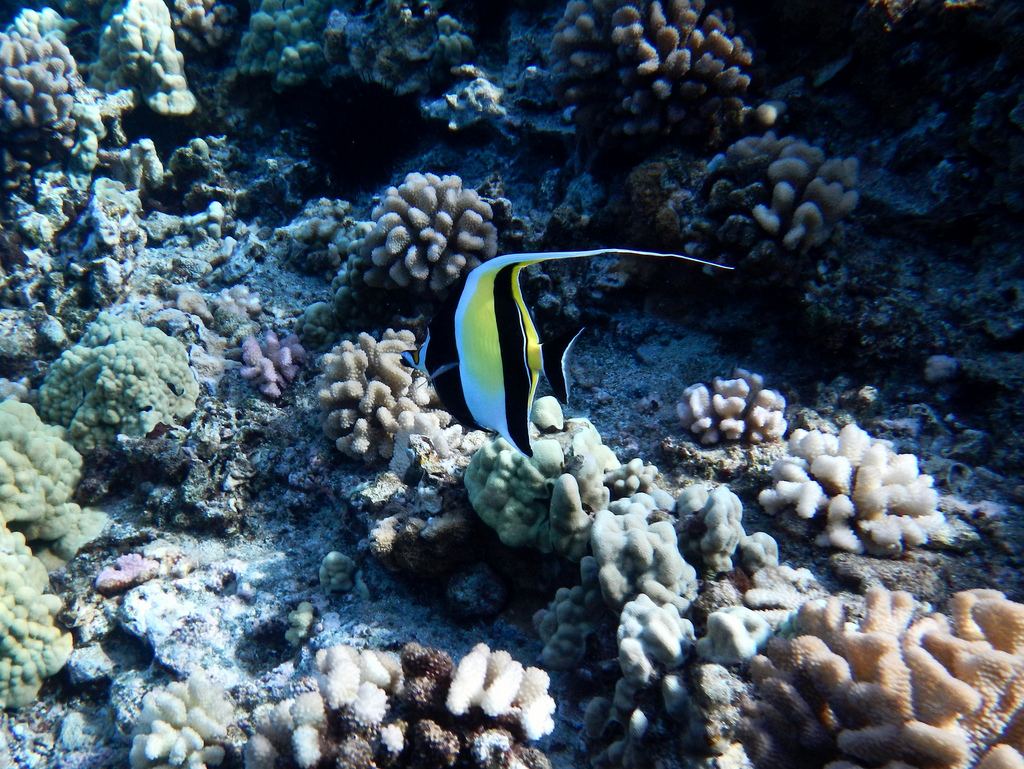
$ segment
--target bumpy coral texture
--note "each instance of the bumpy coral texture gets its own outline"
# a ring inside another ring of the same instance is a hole
[[[62,607],[60,599],[52,595],[42,594],[48,583],[46,567],[32,555],[21,532],[8,532],[0,525],[0,709],[24,707],[34,701],[42,685],[43,679],[53,675],[63,667],[72,650],[71,634],[61,632],[52,622]]]
[[[408,330],[395,331],[388,329],[379,341],[365,333],[360,334],[356,343],[344,341],[324,358],[324,373],[319,396],[326,434],[345,455],[368,462],[393,457],[396,435],[402,427],[401,420],[404,411],[430,416],[434,429],[442,434],[451,424],[451,416],[441,408],[432,388],[425,382],[414,378],[401,359],[401,353],[415,349],[415,336]]]
[[[378,7],[360,16],[346,15],[336,10],[329,17],[324,35],[326,57],[342,75],[377,83],[399,95],[428,92],[432,84],[450,79],[449,70],[453,67],[470,61],[475,53],[472,41],[455,18],[447,15],[438,17],[437,7],[442,4],[404,0],[387,0],[383,8]]]
[[[316,652],[316,678],[299,682],[294,695],[276,704],[257,719],[256,732],[245,747],[245,769],[326,769],[330,767],[464,767],[475,769],[497,766],[515,766],[538,769],[550,766],[543,754],[522,744],[547,734],[553,727],[554,702],[548,694],[548,675],[535,668],[525,668],[503,651],[492,652],[481,643],[457,667],[446,653],[411,643],[402,648],[400,660],[387,653],[336,645]]]
[[[181,343],[155,328],[145,327],[135,321],[126,321],[102,312],[87,329],[80,342],[65,352],[52,365],[40,390],[40,414],[45,421],[67,427],[73,445],[83,450],[113,443],[117,434],[145,436],[161,423],[169,425],[192,414],[199,394],[198,383],[189,366],[187,352]]]
[[[854,188],[857,184],[859,163],[856,158],[827,158],[822,149],[789,136],[778,138],[770,131],[760,137],[753,136],[739,140],[709,162],[708,171],[711,178],[720,177],[712,191],[712,207],[720,207],[727,200],[759,200],[748,212],[763,232],[777,239],[786,250],[803,253],[826,242],[832,234],[837,222],[849,215],[857,205],[859,196]],[[740,193],[745,188],[750,194]]]
[[[784,435],[787,425],[784,415],[786,400],[779,392],[763,388],[763,377],[741,368],[736,368],[731,379],[715,378],[710,389],[703,383],[694,384],[684,390],[675,410],[683,427],[699,437],[701,443],[707,445],[723,440],[743,440],[753,443],[779,439]]]
[[[195,50],[204,52],[220,46],[229,39],[237,13],[235,7],[228,3],[223,3],[216,0],[175,0],[171,13],[177,38]]]
[[[222,687],[210,681],[204,672],[199,671],[189,676],[186,682],[172,682],[165,688],[150,692],[143,699],[143,709],[136,726],[129,756],[131,769],[146,769],[171,766],[203,767],[220,765],[224,761],[229,726],[233,725],[235,718],[234,707],[226,697]]]
[[[3,146],[3,167],[0,172],[12,182],[31,167],[44,164],[54,157],[65,154],[73,145],[76,126],[72,113],[76,89],[82,87],[74,58],[59,36],[52,34],[41,36],[33,29],[25,29],[25,35],[13,29],[0,32],[0,139]]]
[[[1024,765],[1020,690],[1024,667],[1024,606],[1007,600],[999,591],[979,589],[957,593],[952,599],[949,617],[936,613],[912,621],[916,606],[910,594],[877,588],[867,595],[867,612],[857,628],[848,626],[840,600],[807,602],[798,614],[796,637],[770,639],[765,655],[754,658],[750,673],[758,689],[736,731],[755,766],[791,769],[823,765],[853,767],[895,766],[949,769],[1016,767]]]
[[[88,286],[95,299],[104,305],[112,305],[129,290],[137,257],[147,243],[147,234],[141,223],[142,206],[139,189],[128,190],[122,182],[99,176],[93,183],[92,194],[85,217],[90,229],[80,257],[88,266]]]
[[[298,336],[292,334],[280,341],[274,332],[267,332],[262,345],[252,336],[245,339],[242,345],[242,361],[244,365],[240,371],[240,376],[249,381],[268,399],[273,401],[280,398],[284,390],[295,378],[306,359],[306,352],[299,342]]]
[[[686,559],[709,576],[732,571],[737,550],[740,554],[737,559],[748,572],[754,572],[774,560],[777,564],[777,545],[770,536],[760,531],[747,536],[742,524],[743,510],[741,500],[727,486],[719,486],[710,491],[702,485],[696,484],[683,489],[675,503],[674,511],[678,519],[676,527],[679,538],[679,549]]]
[[[638,136],[672,134],[706,136],[717,143],[723,130],[741,122],[749,110],[742,100],[750,82],[749,71],[754,57],[735,33],[730,11],[704,11],[704,0],[637,0],[571,0],[555,30],[552,42],[557,95],[564,104],[576,106],[576,121],[596,129],[603,144],[614,145]]]
[[[604,483],[605,474],[618,468],[619,462],[589,421],[584,419],[564,420],[556,400],[547,395],[536,403],[533,420],[536,425],[538,412],[556,410],[561,429],[548,431],[532,442],[534,456],[526,458],[501,438],[496,438],[475,453],[466,471],[465,483],[471,505],[484,522],[497,532],[502,542],[511,547],[532,546],[542,552],[555,552],[577,561],[585,555],[590,536],[591,514],[608,506],[610,494]]]
[[[605,608],[599,582],[597,561],[591,556],[584,556],[580,562],[581,584],[571,588],[563,587],[559,588],[549,606],[535,614],[533,620],[544,646],[539,660],[545,668],[553,670],[572,670],[581,662],[585,653],[587,638],[597,630]]]
[[[608,605],[618,611],[640,594],[646,594],[658,605],[671,604],[684,613],[697,594],[697,576],[693,567],[685,561],[678,549],[675,528],[670,520],[647,520],[658,506],[653,496],[639,493],[629,499],[612,502],[608,510],[597,511],[591,532],[591,545],[599,567],[599,577],[602,593]]]
[[[196,107],[196,98],[188,88],[184,73],[183,57],[175,47],[170,11],[163,0],[126,0],[123,6],[112,15],[100,39],[99,59],[92,69],[90,85],[110,93],[125,88],[138,87],[150,108],[162,115],[181,116],[190,114]]]
[[[105,522],[105,516],[97,511],[82,508],[71,500],[81,475],[82,458],[73,446],[65,440],[67,432],[63,427],[44,425],[30,405],[12,400],[0,402],[0,530],[18,530],[30,541],[44,541],[57,557],[63,560],[69,560],[80,546],[97,534]]]
[[[931,476],[920,474],[916,455],[895,454],[888,442],[874,439],[856,425],[845,426],[838,436],[824,434],[819,431],[795,430],[788,441],[788,455],[776,461],[770,471],[777,485],[760,493],[759,501],[771,514],[793,508],[798,516],[809,519],[825,512],[825,531],[817,538],[817,544],[852,551],[891,556],[927,542],[929,532],[945,521],[937,508],[938,496]]]
[[[300,85],[323,69],[326,63],[321,40],[326,19],[326,4],[320,0],[262,0],[250,18],[248,31],[243,35],[236,62],[240,73],[251,76],[273,75],[273,90],[282,91],[286,88]]]
[[[491,222],[492,208],[475,190],[464,188],[460,177],[413,173],[408,175],[402,185],[388,189],[383,200],[371,213],[376,227],[367,235],[363,245],[363,254],[369,254],[372,264],[365,276],[367,285],[391,288],[406,288],[416,292],[440,295],[464,273],[495,255],[497,250],[497,230]]]

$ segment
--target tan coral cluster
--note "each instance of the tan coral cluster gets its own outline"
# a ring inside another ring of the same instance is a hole
[[[676,410],[683,427],[698,436],[701,443],[707,445],[723,440],[745,440],[751,444],[780,439],[785,433],[787,426],[784,414],[786,402],[780,392],[764,388],[763,377],[741,368],[736,368],[731,379],[715,378],[710,389],[703,383],[694,384],[684,390]]]
[[[3,166],[0,173],[14,181],[32,167],[44,164],[54,156],[65,153],[73,146],[76,127],[72,112],[75,102],[75,90],[82,86],[75,59],[57,34],[41,36],[34,30],[26,28],[26,35],[12,29],[0,32],[0,142],[3,146]]]
[[[401,360],[401,353],[415,349],[415,337],[411,331],[387,329],[380,341],[362,332],[355,343],[345,340],[324,358],[324,374],[319,395],[326,435],[335,441],[336,447],[348,456],[370,462],[380,458],[391,459],[401,432],[412,430],[430,437],[439,453],[456,439],[448,430],[452,416],[442,409],[431,387],[424,381],[416,379]]]
[[[832,234],[837,222],[849,215],[857,205],[859,196],[854,188],[857,184],[859,163],[856,158],[827,158],[822,149],[789,136],[778,138],[771,130],[762,136],[752,136],[739,140],[709,163],[709,174],[735,177],[737,183],[728,182],[711,197],[726,197],[738,187],[743,188],[753,184],[765,185],[767,195],[748,212],[762,230],[779,241],[786,250],[803,253],[826,242]]]
[[[161,115],[180,116],[191,114],[198,103],[189,88],[185,77],[183,56],[175,47],[170,11],[162,0],[126,0],[123,6],[112,15],[100,38],[99,57],[91,72],[90,85],[108,93],[127,88],[138,87],[150,108]]]
[[[857,628],[850,628],[839,599],[809,602],[798,613],[796,637],[775,637],[768,644],[765,656],[754,657],[750,673],[758,689],[736,731],[756,767],[817,767],[832,761],[830,767],[918,767],[932,769],[1007,769],[1024,765],[1024,740],[1021,683],[1024,678],[1024,605],[1009,601],[999,591],[980,589],[957,593],[952,599],[950,616],[934,614],[913,621],[916,606],[910,594],[877,588],[868,594],[866,615]]]
[[[228,40],[232,32],[232,26],[237,16],[237,11],[233,5],[215,0],[175,0],[171,13],[176,35],[183,43],[200,52],[205,52],[218,47]]]
[[[377,287],[406,288],[421,293],[441,294],[464,273],[497,254],[497,231],[492,221],[492,208],[475,190],[463,187],[461,178],[453,175],[441,177],[431,174],[410,173],[401,186],[389,188],[381,202],[371,213],[376,227],[367,235],[363,245],[363,253],[371,255],[372,265],[365,274],[366,284]]]
[[[571,0],[555,30],[552,42],[557,95],[564,104],[576,106],[576,121],[596,126],[603,144],[616,144],[629,137],[666,134],[703,135],[716,142],[724,128],[742,122],[751,110],[742,101],[750,82],[749,71],[754,57],[735,33],[729,10],[704,13],[704,0],[640,0],[631,3],[618,0]]]
[[[850,551],[892,556],[928,541],[929,533],[945,521],[937,508],[938,496],[933,487],[933,477],[919,473],[917,457],[911,454],[896,454],[887,441],[874,439],[855,424],[843,427],[838,436],[800,429],[793,432],[788,441],[788,455],[776,461],[770,471],[777,485],[760,493],[759,501],[770,514],[793,508],[799,517],[809,519],[825,512],[827,526],[816,543]]]

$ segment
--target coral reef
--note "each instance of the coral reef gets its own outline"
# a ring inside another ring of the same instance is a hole
[[[82,458],[73,446],[65,440],[67,433],[65,428],[43,424],[31,405],[5,399],[0,405],[0,531],[9,529],[19,532],[32,542],[37,557],[44,558],[53,568],[71,559],[80,547],[98,534],[106,522],[106,515],[96,510],[82,508],[71,499],[81,477]]]
[[[205,672],[197,671],[184,682],[172,682],[162,689],[150,692],[143,699],[143,706],[133,737],[129,760],[132,769],[181,765],[193,767],[218,766],[224,761],[228,726],[233,725],[235,717],[234,707],[226,697],[222,687],[210,681]]]
[[[242,361],[244,365],[239,372],[241,377],[251,382],[268,400],[276,400],[280,398],[283,391],[295,378],[306,359],[306,352],[299,342],[298,337],[292,334],[280,341],[274,332],[267,332],[261,345],[254,336],[247,337],[242,345]]]
[[[196,106],[196,97],[189,89],[184,73],[183,55],[176,50],[170,12],[163,0],[125,0],[123,6],[111,16],[101,36],[98,60],[91,70],[90,85],[108,93],[127,88],[138,87],[149,107],[158,114],[170,116],[183,116],[192,113]]]
[[[799,517],[806,519],[825,513],[825,531],[815,539],[819,545],[878,555],[894,556],[928,541],[929,532],[942,524],[945,518],[937,507],[938,498],[931,476],[919,474],[917,457],[911,454],[896,454],[888,442],[872,438],[857,425],[851,424],[843,428],[837,437],[817,431],[795,430],[787,441],[789,454],[774,462],[771,472],[777,482],[774,488],[762,491],[758,499],[770,514],[792,508]]]
[[[605,474],[619,468],[619,463],[590,422],[584,419],[563,420],[557,401],[549,395],[535,401],[531,422],[532,426],[558,424],[533,442],[533,457],[526,458],[501,438],[496,438],[475,453],[466,471],[465,483],[471,505],[484,522],[497,532],[502,542],[511,547],[531,546],[543,552],[556,552],[577,562],[586,552],[593,514],[609,505],[610,493],[604,485]]]
[[[377,767],[464,766],[482,769],[489,766],[520,766],[539,769],[550,766],[543,754],[522,744],[547,734],[553,727],[554,702],[547,693],[548,675],[535,668],[525,668],[503,651],[491,652],[484,644],[479,645],[456,666],[446,653],[410,642],[403,647],[400,660],[389,654],[339,645],[318,651],[312,689],[300,683],[294,695],[276,704],[260,718],[244,752],[246,769],[343,766]]]
[[[237,10],[233,5],[217,0],[175,0],[171,13],[175,32],[178,39],[195,50],[205,52],[223,45],[232,34],[232,26],[237,16]]]
[[[714,378],[711,389],[700,383],[691,385],[684,390],[675,410],[683,427],[700,437],[700,442],[705,445],[716,443],[720,440],[743,440],[753,443],[780,439],[788,427],[784,416],[786,400],[779,392],[763,388],[763,377],[738,367],[733,372],[733,379]]]
[[[753,55],[735,31],[730,12],[705,11],[703,0],[646,0],[637,4],[618,0],[570,0],[553,33],[552,44],[556,92],[561,102],[575,107],[574,120],[580,128],[596,133],[601,145],[612,146],[642,138],[672,134],[701,138],[712,145],[747,120],[750,108],[743,102],[749,83]]]
[[[373,211],[374,229],[367,234],[361,250],[373,262],[364,277],[368,286],[399,288],[441,296],[462,274],[495,255],[497,248],[497,231],[492,221],[492,208],[475,190],[463,187],[461,178],[453,175],[442,177],[414,173],[408,175],[402,185],[388,188],[383,200]]]
[[[461,439],[462,430],[442,408],[431,387],[415,378],[401,361],[401,353],[415,348],[415,336],[409,331],[387,329],[379,341],[365,333],[360,334],[356,343],[345,341],[324,357],[324,371],[319,394],[325,432],[341,453],[368,463],[380,459],[403,459],[401,451],[396,451],[400,434],[414,432],[429,437],[440,457],[447,457]]]
[[[0,708],[17,708],[26,706],[35,700],[42,685],[42,680],[55,674],[64,666],[72,650],[72,637],[54,625],[54,619],[63,606],[59,597],[42,593],[48,583],[45,566],[32,555],[21,532],[9,532],[0,525]]]
[[[470,61],[476,53],[471,38],[466,34],[458,20],[448,15],[439,16],[433,2],[401,0],[386,0],[383,11],[375,11],[359,16],[347,16],[336,9],[329,17],[324,35],[327,60],[345,77],[355,77],[381,85],[399,95],[428,92],[432,84],[445,81],[449,70]]]
[[[171,425],[193,413],[199,392],[198,383],[188,364],[188,356],[182,344],[156,328],[146,327],[136,321],[126,321],[102,312],[87,329],[78,344],[66,351],[52,365],[40,389],[40,414],[45,421],[66,427],[72,444],[84,450],[111,444],[117,434],[146,436],[159,424]]]
[[[711,189],[711,208],[720,208],[735,200],[753,200],[762,189],[765,202],[758,202],[747,212],[763,231],[777,239],[786,250],[803,253],[828,241],[837,222],[850,214],[858,203],[857,183],[859,164],[856,158],[827,158],[822,149],[789,136],[778,137],[771,130],[760,137],[747,137],[738,141],[710,161],[707,172],[715,183]],[[760,190],[742,191],[755,184],[760,185]]]
[[[58,34],[41,34],[35,29],[25,29],[24,33],[12,29],[0,32],[0,134],[3,140],[1,172],[5,188],[14,187],[34,167],[38,168],[54,158],[65,156],[75,143],[77,125],[73,113],[76,91],[84,86],[78,74],[75,59]]]
[[[122,182],[99,176],[92,185],[92,196],[86,211],[85,222],[88,227],[88,235],[81,254],[83,269],[87,271],[90,292],[102,306],[110,306],[128,292],[138,257],[147,242],[147,232],[140,226],[141,203],[139,190],[128,190]]]
[[[326,20],[326,4],[319,0],[262,0],[249,19],[249,29],[243,36],[236,60],[237,67],[242,74],[251,76],[264,75],[273,76],[272,86],[277,91],[300,85],[310,77],[319,73],[326,64],[321,38]]]
[[[1013,766],[1022,762],[1016,724],[1019,719],[1019,698],[1013,695],[1019,676],[1024,608],[993,589],[958,592],[951,601],[949,616],[934,614],[915,619],[915,602],[907,592],[869,591],[865,615],[856,627],[847,626],[842,603],[837,598],[806,603],[798,614],[792,636],[769,640],[765,656],[754,658],[750,671],[758,689],[736,731],[756,767],[819,767],[824,760],[854,767],[893,762],[912,767]]]

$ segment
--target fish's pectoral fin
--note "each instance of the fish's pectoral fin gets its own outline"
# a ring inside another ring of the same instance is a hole
[[[441,365],[433,372],[428,375],[428,379],[433,383],[436,378],[458,367],[459,363],[458,360]]]
[[[541,344],[541,356],[542,370],[551,386],[557,399],[564,404],[568,402],[568,381],[567,362],[570,351],[584,329],[582,328],[564,333]]]

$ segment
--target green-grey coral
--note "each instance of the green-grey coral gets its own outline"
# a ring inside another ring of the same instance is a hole
[[[531,546],[543,552],[557,552],[576,561],[585,555],[590,533],[591,519],[589,514],[607,507],[611,496],[603,483],[604,474],[619,467],[618,461],[587,419],[571,419],[533,442],[533,457],[527,458],[499,437],[476,452],[466,472],[465,482],[471,504],[483,521],[497,532],[503,543],[511,547]],[[542,424],[558,424],[563,421],[555,398],[547,397],[537,400],[533,416],[535,424],[557,409],[559,419]]]
[[[184,345],[155,328],[147,327],[136,321],[127,321],[102,312],[87,329],[80,342],[68,350],[52,365],[40,390],[40,414],[44,421],[66,427],[75,446],[83,450],[112,444],[118,434],[146,436],[159,424],[170,425],[193,414],[199,393],[198,384],[190,366]]]
[[[100,511],[82,508],[70,499],[81,477],[82,458],[73,446],[65,440],[66,430],[61,427],[44,424],[30,405],[13,400],[0,402],[0,534],[8,529],[18,531],[35,544],[36,554],[54,567],[70,559],[80,546],[98,534],[107,519]]]
[[[7,531],[0,526],[0,708],[19,708],[34,702],[42,685],[42,680],[53,675],[63,667],[72,650],[72,637],[53,625],[53,619],[63,606],[58,596],[43,593],[48,581],[45,567],[32,555],[21,533]]]

